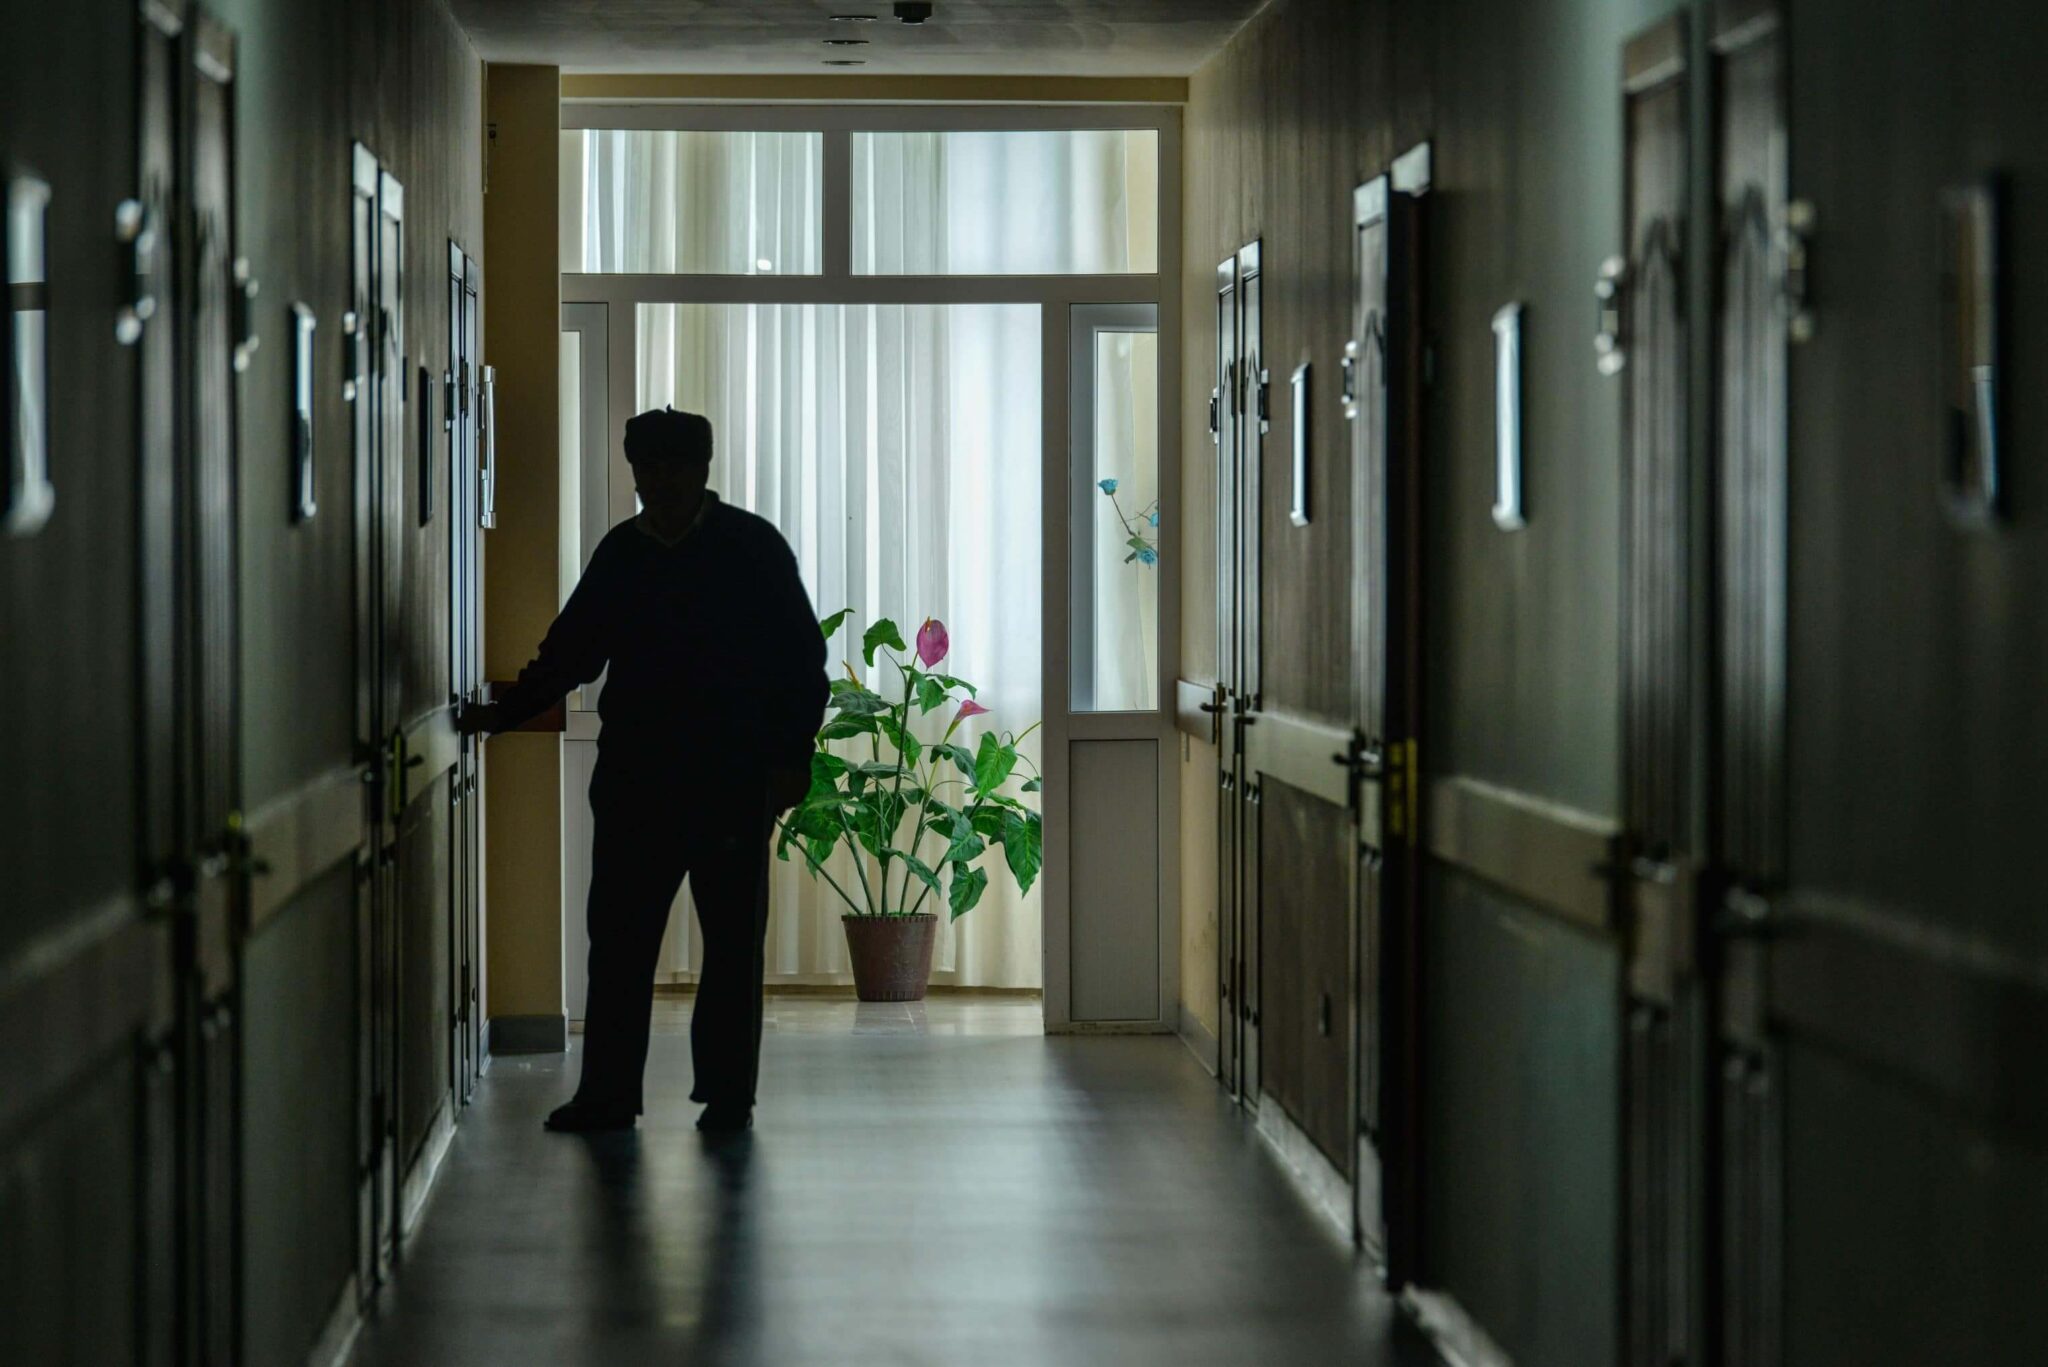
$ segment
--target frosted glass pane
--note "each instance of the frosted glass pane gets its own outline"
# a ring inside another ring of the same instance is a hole
[[[1158,135],[1156,130],[1045,130],[1041,131],[855,132],[851,138],[852,269],[855,274],[1150,274],[1158,270]]]
[[[1074,525],[1084,550],[1073,581],[1073,706],[1075,711],[1148,711],[1158,708],[1158,615],[1160,566],[1157,337],[1155,332],[1104,330],[1093,331],[1091,442],[1082,459],[1086,482],[1077,482]]]
[[[581,496],[584,454],[581,446],[584,423],[582,384],[582,333],[575,329],[560,332],[559,376],[560,380],[559,429],[558,556],[560,601],[566,604],[594,547],[583,547]]]
[[[822,259],[822,134],[815,132],[753,132],[636,130],[565,130],[561,136],[561,270],[574,273],[818,274]]]

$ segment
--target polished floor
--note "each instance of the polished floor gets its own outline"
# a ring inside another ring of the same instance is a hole
[[[589,1139],[544,1134],[539,1119],[572,1088],[574,1055],[496,1060],[461,1127],[400,1272],[356,1344],[363,1367],[684,1363],[785,1367],[1337,1364],[1384,1367],[1432,1362],[1346,1245],[1300,1199],[1273,1156],[1176,1039],[1044,1037],[1035,999],[948,997],[903,1006],[790,996],[771,998],[757,1131],[737,1141],[706,1142],[692,1129],[685,997],[660,1003],[643,1126],[633,1133]]]

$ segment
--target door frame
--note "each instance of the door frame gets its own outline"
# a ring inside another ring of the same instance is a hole
[[[823,137],[822,270],[816,275],[561,274],[562,303],[608,305],[611,412],[631,413],[634,400],[634,309],[638,304],[1027,304],[1039,307],[1041,332],[1043,773],[1044,861],[1040,879],[1045,1030],[1051,1033],[1175,1033],[1179,1027],[1180,936],[1171,912],[1179,908],[1179,807],[1173,702],[1180,643],[1181,255],[1181,111],[1166,103],[1088,106],[799,104],[738,105],[564,99],[561,130],[628,128],[709,131],[818,131]],[[857,275],[852,271],[850,157],[854,131],[1022,131],[1089,129],[1152,130],[1159,135],[1157,261],[1153,273],[1118,275]],[[1150,714],[1080,714],[1069,705],[1069,359],[1071,310],[1089,304],[1147,304],[1156,308],[1159,337],[1160,581],[1157,705]],[[1072,1011],[1072,943],[1070,746],[1079,741],[1132,738],[1137,716],[1147,716],[1159,749],[1159,1011],[1156,1019],[1077,1021]],[[612,518],[630,515],[630,479],[615,477],[613,497]]]

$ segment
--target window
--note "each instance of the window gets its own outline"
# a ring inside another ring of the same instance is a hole
[[[568,274],[818,274],[822,258],[822,134],[817,132],[762,132],[584,129],[561,134],[561,269]]]
[[[863,275],[1148,274],[1158,271],[1159,136],[1156,130],[1035,130],[1025,131],[855,132],[851,148],[852,272]]]

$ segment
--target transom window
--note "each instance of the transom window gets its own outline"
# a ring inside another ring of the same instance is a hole
[[[598,127],[675,111],[599,108],[583,115],[595,125],[562,132],[561,270],[571,274],[827,275],[826,243],[846,232],[846,274],[880,276],[1156,275],[1159,269],[1160,134],[1157,128],[857,128],[829,136],[823,129]],[[846,186],[842,200],[827,186]]]

